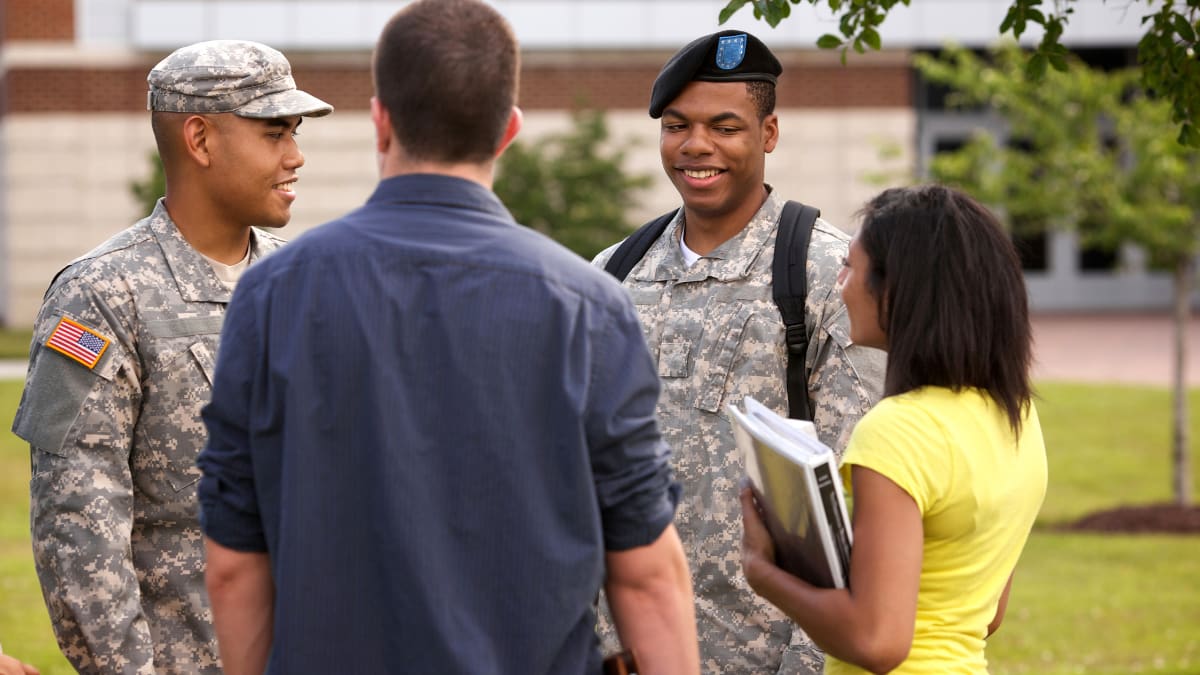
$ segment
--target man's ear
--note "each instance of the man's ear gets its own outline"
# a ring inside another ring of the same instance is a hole
[[[370,100],[371,119],[375,129],[376,145],[377,152],[382,155],[387,153],[392,143],[393,129],[389,111],[374,95]]]
[[[762,123],[763,127],[764,145],[764,151],[768,153],[772,152],[776,147],[779,137],[778,116],[773,113],[766,116]]]
[[[523,120],[523,114],[519,107],[513,106],[505,131],[495,153],[495,157],[499,157],[518,134],[522,126]]]
[[[201,166],[206,168],[211,165],[212,157],[212,150],[210,146],[213,140],[213,132],[215,128],[211,121],[202,115],[192,115],[185,120],[182,125],[183,147],[187,156]]]

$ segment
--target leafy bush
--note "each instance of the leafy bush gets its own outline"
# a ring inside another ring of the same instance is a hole
[[[153,210],[158,199],[165,195],[166,185],[165,175],[162,164],[157,152],[151,151],[147,156],[151,166],[149,175],[144,180],[130,182],[130,191],[141,207],[141,212],[145,215],[149,215]]]
[[[623,168],[628,143],[610,144],[606,119],[602,111],[582,111],[573,114],[573,126],[569,131],[545,136],[529,142],[515,141],[500,158],[494,189],[518,222],[546,234],[587,259],[627,235],[634,227],[627,220],[627,209],[636,202],[635,193],[649,186],[651,179],[648,174],[629,174]]]

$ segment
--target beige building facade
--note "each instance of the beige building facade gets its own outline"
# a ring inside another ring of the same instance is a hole
[[[308,161],[301,170],[292,222],[281,234],[289,238],[361,204],[377,181],[367,103],[370,97],[369,50],[382,24],[404,2],[371,0],[4,0],[0,49],[0,324],[17,327],[30,325],[49,281],[62,266],[142,216],[129,184],[147,177],[154,145],[145,104],[145,73],[173,48],[196,40],[222,38],[257,39],[283,50],[291,60],[299,86],[336,105],[335,115],[305,122],[299,141]],[[777,90],[782,142],[768,158],[768,180],[785,196],[818,206],[829,221],[851,232],[855,210],[886,183],[910,182],[927,147],[910,59],[912,48],[940,44],[948,27],[971,41],[994,35],[1006,0],[924,0],[888,21],[895,29],[883,37],[891,51],[850,56],[845,66],[837,53],[813,49],[817,35],[834,29],[827,17],[805,6],[774,31],[744,11],[730,25],[754,32],[775,49],[785,67]],[[568,126],[571,110],[583,106],[605,110],[613,140],[631,143],[626,169],[655,177],[629,219],[639,223],[678,205],[675,192],[663,174],[658,153],[658,122],[645,114],[650,87],[663,62],[690,39],[715,30],[722,0],[490,0],[511,20],[524,48],[520,103],[526,115],[525,141]],[[1092,26],[1099,40],[1117,40],[1125,27]]]

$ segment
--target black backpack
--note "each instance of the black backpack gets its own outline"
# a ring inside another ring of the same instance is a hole
[[[776,240],[773,264],[773,298],[780,312],[786,328],[786,340],[788,356],[786,383],[789,405],[789,417],[811,421],[812,417],[808,396],[804,366],[808,342],[805,318],[807,252],[812,228],[820,214],[819,209],[789,200],[783,207]],[[616,250],[605,266],[605,270],[622,281],[663,232],[679,210],[675,210],[650,221],[631,234]]]

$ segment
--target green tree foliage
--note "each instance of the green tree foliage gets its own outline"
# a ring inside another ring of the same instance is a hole
[[[1070,73],[1055,71],[1036,81],[1024,70],[1024,54],[1014,46],[995,53],[992,62],[984,61],[968,50],[947,48],[942,61],[922,54],[915,57],[915,65],[928,80],[949,86],[954,92],[948,102],[964,106],[984,105],[1004,119],[1012,142],[1002,147],[990,134],[979,133],[959,152],[936,156],[931,165],[932,177],[964,186],[985,202],[1003,207],[1015,229],[1026,233],[1066,227],[1078,230],[1087,243],[1113,248],[1123,240],[1108,215],[1120,150],[1111,140],[1112,113],[1122,107],[1122,96],[1137,80],[1133,71],[1106,73],[1078,63]]]
[[[1078,231],[1083,241],[1113,248],[1124,242],[1137,244],[1156,265],[1172,270],[1175,337],[1174,493],[1179,504],[1191,502],[1191,474],[1187,432],[1184,340],[1195,274],[1194,262],[1200,253],[1200,150],[1176,142],[1172,104],[1146,94],[1138,84],[1143,81],[1137,70],[1103,72],[1074,61],[1067,72],[1051,71],[1035,82],[1025,67],[1025,56],[1015,46],[995,53],[989,62],[963,49],[948,49],[942,61],[919,54],[915,65],[929,80],[950,86],[956,93],[952,101],[965,105],[987,105],[1005,120],[1011,142],[1001,144],[989,134],[977,134],[961,150],[935,158],[930,169],[935,179],[961,186],[1005,213],[1014,227],[1031,229],[1068,228]]]
[[[144,215],[149,215],[153,210],[158,199],[165,195],[166,186],[165,175],[161,161],[157,153],[152,151],[147,155],[150,166],[149,174],[145,179],[132,181],[129,186],[132,195],[138,203]]]
[[[1150,12],[1141,19],[1146,29],[1137,49],[1143,87],[1170,102],[1171,119],[1178,125],[1177,142],[1200,148],[1200,0],[1124,0],[1128,2],[1144,2]],[[804,2],[816,6],[827,6],[838,17],[840,34],[821,35],[816,44],[822,48],[842,50],[843,63],[850,48],[862,54],[868,48],[878,50],[882,44],[879,29],[890,10],[898,4],[909,6],[912,0],[729,0],[718,16],[721,24],[748,4],[752,7],[755,16],[773,27],[790,15],[792,6]],[[1074,0],[1013,0],[997,32],[1019,38],[1032,24],[1044,28],[1043,38],[1024,63],[1027,73],[1036,79],[1044,75],[1048,68],[1063,72],[1067,67],[1068,53],[1061,40],[1074,9]]]
[[[526,142],[513,142],[500,158],[494,189],[518,222],[546,234],[587,259],[625,236],[633,229],[627,218],[627,209],[635,203],[635,194],[650,185],[650,175],[626,173],[623,166],[628,145],[609,143],[609,130],[602,111],[581,111],[573,114],[572,128],[564,133],[552,134]]]

